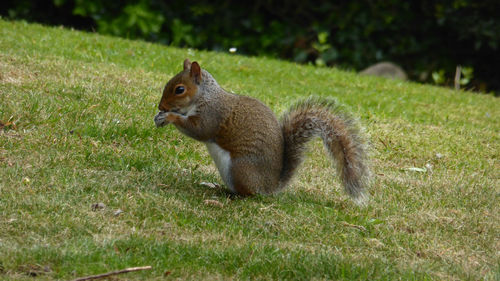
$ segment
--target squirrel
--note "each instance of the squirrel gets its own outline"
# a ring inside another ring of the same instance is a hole
[[[311,98],[299,102],[288,110],[279,122],[271,109],[256,99],[227,92],[219,85],[210,73],[200,67],[198,63],[185,59],[183,66],[183,70],[168,81],[165,87],[158,107],[159,113],[153,118],[156,126],[161,127],[171,123],[184,134],[205,144],[224,182],[230,191],[244,196],[258,194],[274,194],[285,188],[302,161],[307,142],[316,136],[321,137],[328,154],[335,160],[338,173],[346,191],[357,204],[365,204],[367,198],[365,187],[369,184],[370,176],[366,145],[360,133],[360,129],[354,119],[342,112],[334,101]]]

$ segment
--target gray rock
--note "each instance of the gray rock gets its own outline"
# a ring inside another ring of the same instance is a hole
[[[395,79],[406,80],[407,80],[407,75],[403,69],[399,66],[391,62],[379,62],[365,69],[360,72],[361,75],[368,75],[377,76]]]

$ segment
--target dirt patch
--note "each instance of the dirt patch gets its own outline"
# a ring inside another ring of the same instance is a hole
[[[29,276],[34,277],[46,274],[51,272],[52,271],[50,267],[48,266],[44,266],[36,264],[26,264],[28,265],[23,265],[19,266],[18,270],[23,273]]]

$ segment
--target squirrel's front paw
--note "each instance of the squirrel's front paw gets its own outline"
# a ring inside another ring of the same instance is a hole
[[[168,124],[168,120],[167,122],[166,118],[168,114],[169,113],[162,111],[160,111],[154,118],[155,125],[158,127],[160,127],[164,126]]]
[[[172,112],[168,112],[160,111],[154,118],[155,123],[157,127],[161,127],[169,124],[170,123],[175,123],[181,116],[180,114]]]
[[[166,122],[168,123],[172,123],[176,124],[182,116],[182,115],[179,114],[174,112],[168,112],[165,117]]]

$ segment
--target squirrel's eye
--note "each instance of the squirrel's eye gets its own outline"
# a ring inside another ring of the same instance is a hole
[[[186,91],[185,90],[184,86],[177,86],[175,89],[175,94],[177,95],[182,94]]]

